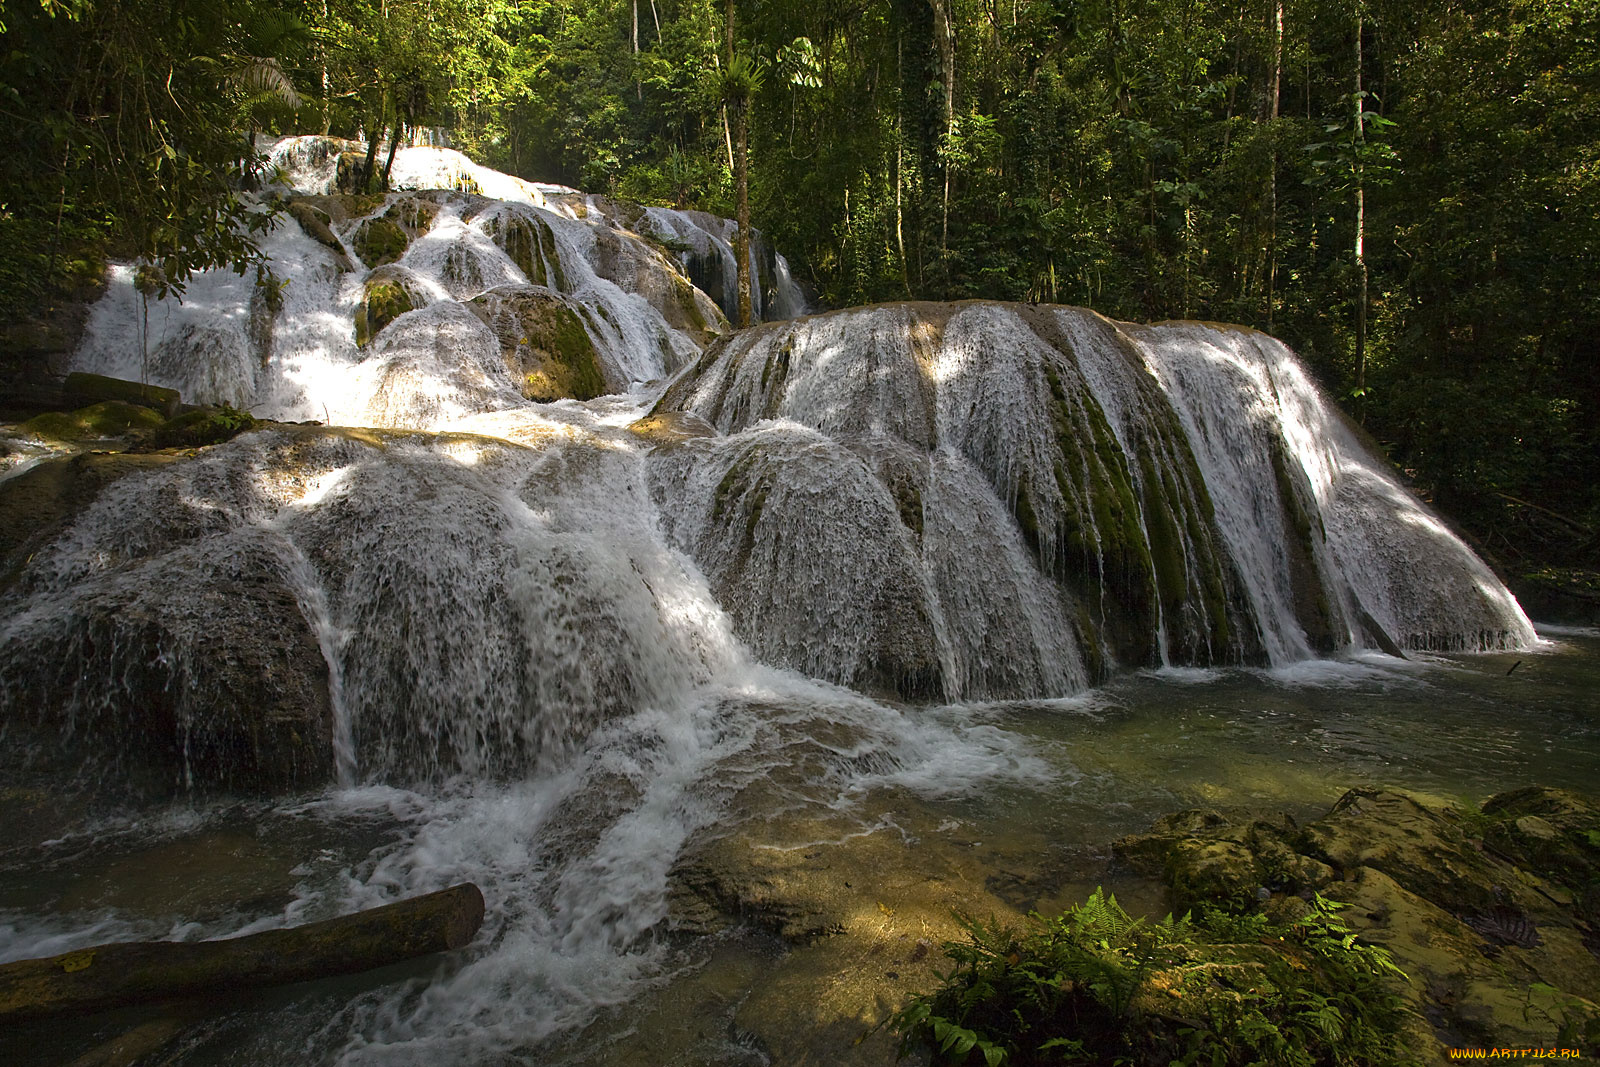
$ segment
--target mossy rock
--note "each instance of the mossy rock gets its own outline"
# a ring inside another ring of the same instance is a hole
[[[407,196],[398,200],[384,212],[383,218],[398,225],[411,239],[424,235],[431,228],[439,213],[440,208],[438,204],[422,196]]]
[[[297,200],[289,203],[286,210],[290,217],[297,223],[305,234],[325,247],[343,254],[345,249],[331,228],[332,218],[328,213],[304,201]]]
[[[1494,795],[1482,805],[1484,842],[1523,866],[1538,870],[1544,877],[1556,880],[1581,895],[1600,884],[1600,807],[1573,792],[1541,787],[1530,787]]]
[[[1292,846],[1299,833],[1291,821],[1234,821],[1210,809],[1189,809],[1160,819],[1147,833],[1125,837],[1113,845],[1118,858],[1138,872],[1165,881],[1171,889],[1175,907],[1187,908],[1209,903],[1236,909],[1254,908],[1263,894],[1295,894],[1322,889],[1333,880],[1333,869],[1318,860],[1299,854]]]
[[[358,347],[366,347],[377,334],[395,319],[419,305],[401,282],[379,271],[369,277],[364,284],[363,295],[355,311],[355,333]]]
[[[37,416],[20,425],[19,430],[28,434],[59,441],[103,440],[147,433],[162,425],[165,420],[155,411],[147,407],[118,401],[105,401],[69,412],[48,412]]]
[[[719,436],[715,427],[699,416],[686,412],[668,412],[648,415],[628,425],[628,430],[645,441],[657,447],[678,445],[689,441]]]
[[[384,216],[362,222],[354,234],[353,245],[356,255],[370,268],[394,262],[403,256],[411,240],[401,226]]]
[[[467,305],[498,337],[506,363],[524,397],[543,403],[565,398],[587,400],[614,391],[623,383],[608,383],[596,348],[579,314],[558,294],[539,286],[509,286],[496,288],[473,299]]]
[[[558,291],[566,291],[568,283],[553,232],[544,220],[513,213],[508,210],[490,219],[486,226],[489,236],[513,261],[531,284],[545,286]]]
[[[221,443],[256,427],[258,423],[250,414],[227,407],[203,407],[179,415],[161,425],[150,438],[150,447],[156,449],[205,447]]]
[[[1547,1046],[1564,1026],[1573,1045],[1600,1036],[1600,1009],[1592,995],[1600,986],[1600,961],[1593,947],[1596,919],[1584,894],[1567,889],[1589,877],[1600,843],[1590,836],[1597,806],[1575,794],[1549,789],[1524,789],[1492,798],[1480,813],[1437,810],[1393,790],[1357,789],[1347,792],[1326,816],[1297,831],[1290,822],[1232,820],[1216,812],[1193,810],[1168,816],[1145,833],[1116,842],[1117,856],[1137,870],[1165,881],[1179,906],[1217,905],[1236,912],[1258,906],[1244,891],[1252,876],[1262,879],[1255,895],[1272,915],[1303,904],[1272,883],[1286,871],[1285,889],[1299,880],[1301,897],[1315,891],[1352,906],[1343,913],[1356,935],[1389,951],[1405,975],[1400,992],[1408,1011],[1407,1040],[1416,1049],[1434,1042],[1458,1046]]]
[[[169,417],[175,414],[181,401],[180,395],[177,390],[90,373],[74,372],[66,376],[64,391],[67,397],[87,401],[117,401],[149,408]]]

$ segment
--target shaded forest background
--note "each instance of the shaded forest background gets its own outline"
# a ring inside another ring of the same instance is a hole
[[[324,132],[353,137],[438,127],[474,159],[515,174],[654,203],[735,215],[734,141],[748,139],[751,216],[829,307],[906,298],[990,298],[1082,304],[1124,319],[1198,318],[1248,324],[1284,338],[1435,504],[1464,523],[1489,553],[1514,571],[1600,567],[1600,271],[1600,0],[607,0],[3,0],[0,16],[0,300],[9,316],[36,314],[91,283],[106,255],[145,258],[169,285],[208,265],[249,269],[266,215],[238,193],[253,169],[250,132]]]

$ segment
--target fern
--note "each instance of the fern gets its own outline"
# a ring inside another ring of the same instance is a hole
[[[1128,914],[1112,896],[1098,889],[1083,903],[1048,921],[1032,915],[1029,929],[1019,931],[991,919],[956,916],[967,939],[943,945],[953,966],[936,991],[914,999],[885,1023],[901,1034],[901,1055],[920,1045],[929,1047],[940,1064],[969,1064],[980,1058],[989,1067],[1051,1063],[1181,1065],[1185,1067],[1355,1067],[1392,1062],[1399,1001],[1382,983],[1403,974],[1383,949],[1361,943],[1337,913],[1345,906],[1318,896],[1305,916],[1293,924],[1274,924],[1261,915],[1235,916],[1205,908],[1198,923],[1189,915],[1152,922]],[[1179,1006],[1153,1014],[1151,1005],[1174,1003]],[[1162,974],[1159,995],[1150,982]]]

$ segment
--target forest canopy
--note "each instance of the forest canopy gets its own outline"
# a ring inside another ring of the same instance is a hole
[[[1590,257],[1600,238],[1600,0],[806,0],[3,0],[0,60],[0,296],[12,316],[40,309],[92,279],[105,256],[143,259],[159,285],[178,287],[192,270],[254,263],[253,236],[272,220],[240,192],[261,177],[252,135],[314,131],[357,138],[437,127],[470,156],[502,170],[635,200],[735,214],[735,141],[748,144],[751,216],[826,304],[975,297],[1084,304],[1119,319],[1217,319],[1265,329],[1295,346],[1334,395],[1445,510],[1467,520],[1490,552],[1520,564],[1540,557],[1596,566],[1600,517],[1600,283]],[[736,70],[748,99],[728,95]]]

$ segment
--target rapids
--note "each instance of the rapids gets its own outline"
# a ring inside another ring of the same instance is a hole
[[[18,842],[0,854],[0,958],[13,959],[124,937],[205,937],[302,921],[473,878],[491,901],[485,933],[460,958],[280,996],[186,1039],[192,1063],[227,1063],[236,1039],[247,1058],[352,1063],[496,1063],[544,1049],[583,1063],[582,1044],[626,1002],[665,1004],[709,973],[681,901],[685,857],[725,839],[800,851],[928,841],[930,871],[970,844],[961,879],[985,885],[983,836],[1054,849],[1011,823],[1046,797],[1060,848],[1098,847],[1163,801],[1204,795],[1205,774],[1152,776],[1094,726],[1129,693],[1159,692],[1121,727],[1128,752],[1196,720],[1148,710],[1173,694],[1242,686],[1250,724],[1286,693],[1355,686],[1381,719],[1390,692],[1455,691],[1461,651],[1556,656],[1489,569],[1369,452],[1282,343],[1250,331],[1185,323],[1132,326],[1079,309],[982,303],[885,305],[809,316],[781,255],[762,253],[762,326],[729,333],[730,223],[691,212],[639,208],[490,172],[443,148],[400,150],[388,198],[339,195],[349,144],[297,137],[270,146],[277,173],[266,194],[290,203],[256,276],[208,272],[178,300],[145,301],[124,265],[92,312],[76,368],[147,380],[275,421],[195,454],[21,462],[0,475],[0,494],[83,497],[18,529],[0,589],[0,705],[10,776],[0,818]],[[1331,770],[1265,796],[1296,801],[1387,772],[1363,758],[1382,726],[1307,701]],[[713,1011],[734,1038],[708,1037],[723,1062],[771,1062],[772,1051]],[[741,982],[771,966],[774,948],[739,941]],[[1295,742],[1269,723],[1268,763],[1279,766]],[[1238,730],[1196,741],[1214,767]],[[1593,724],[1577,724],[1574,744],[1594,748]],[[1489,731],[1497,714],[1477,711],[1465,726]]]

